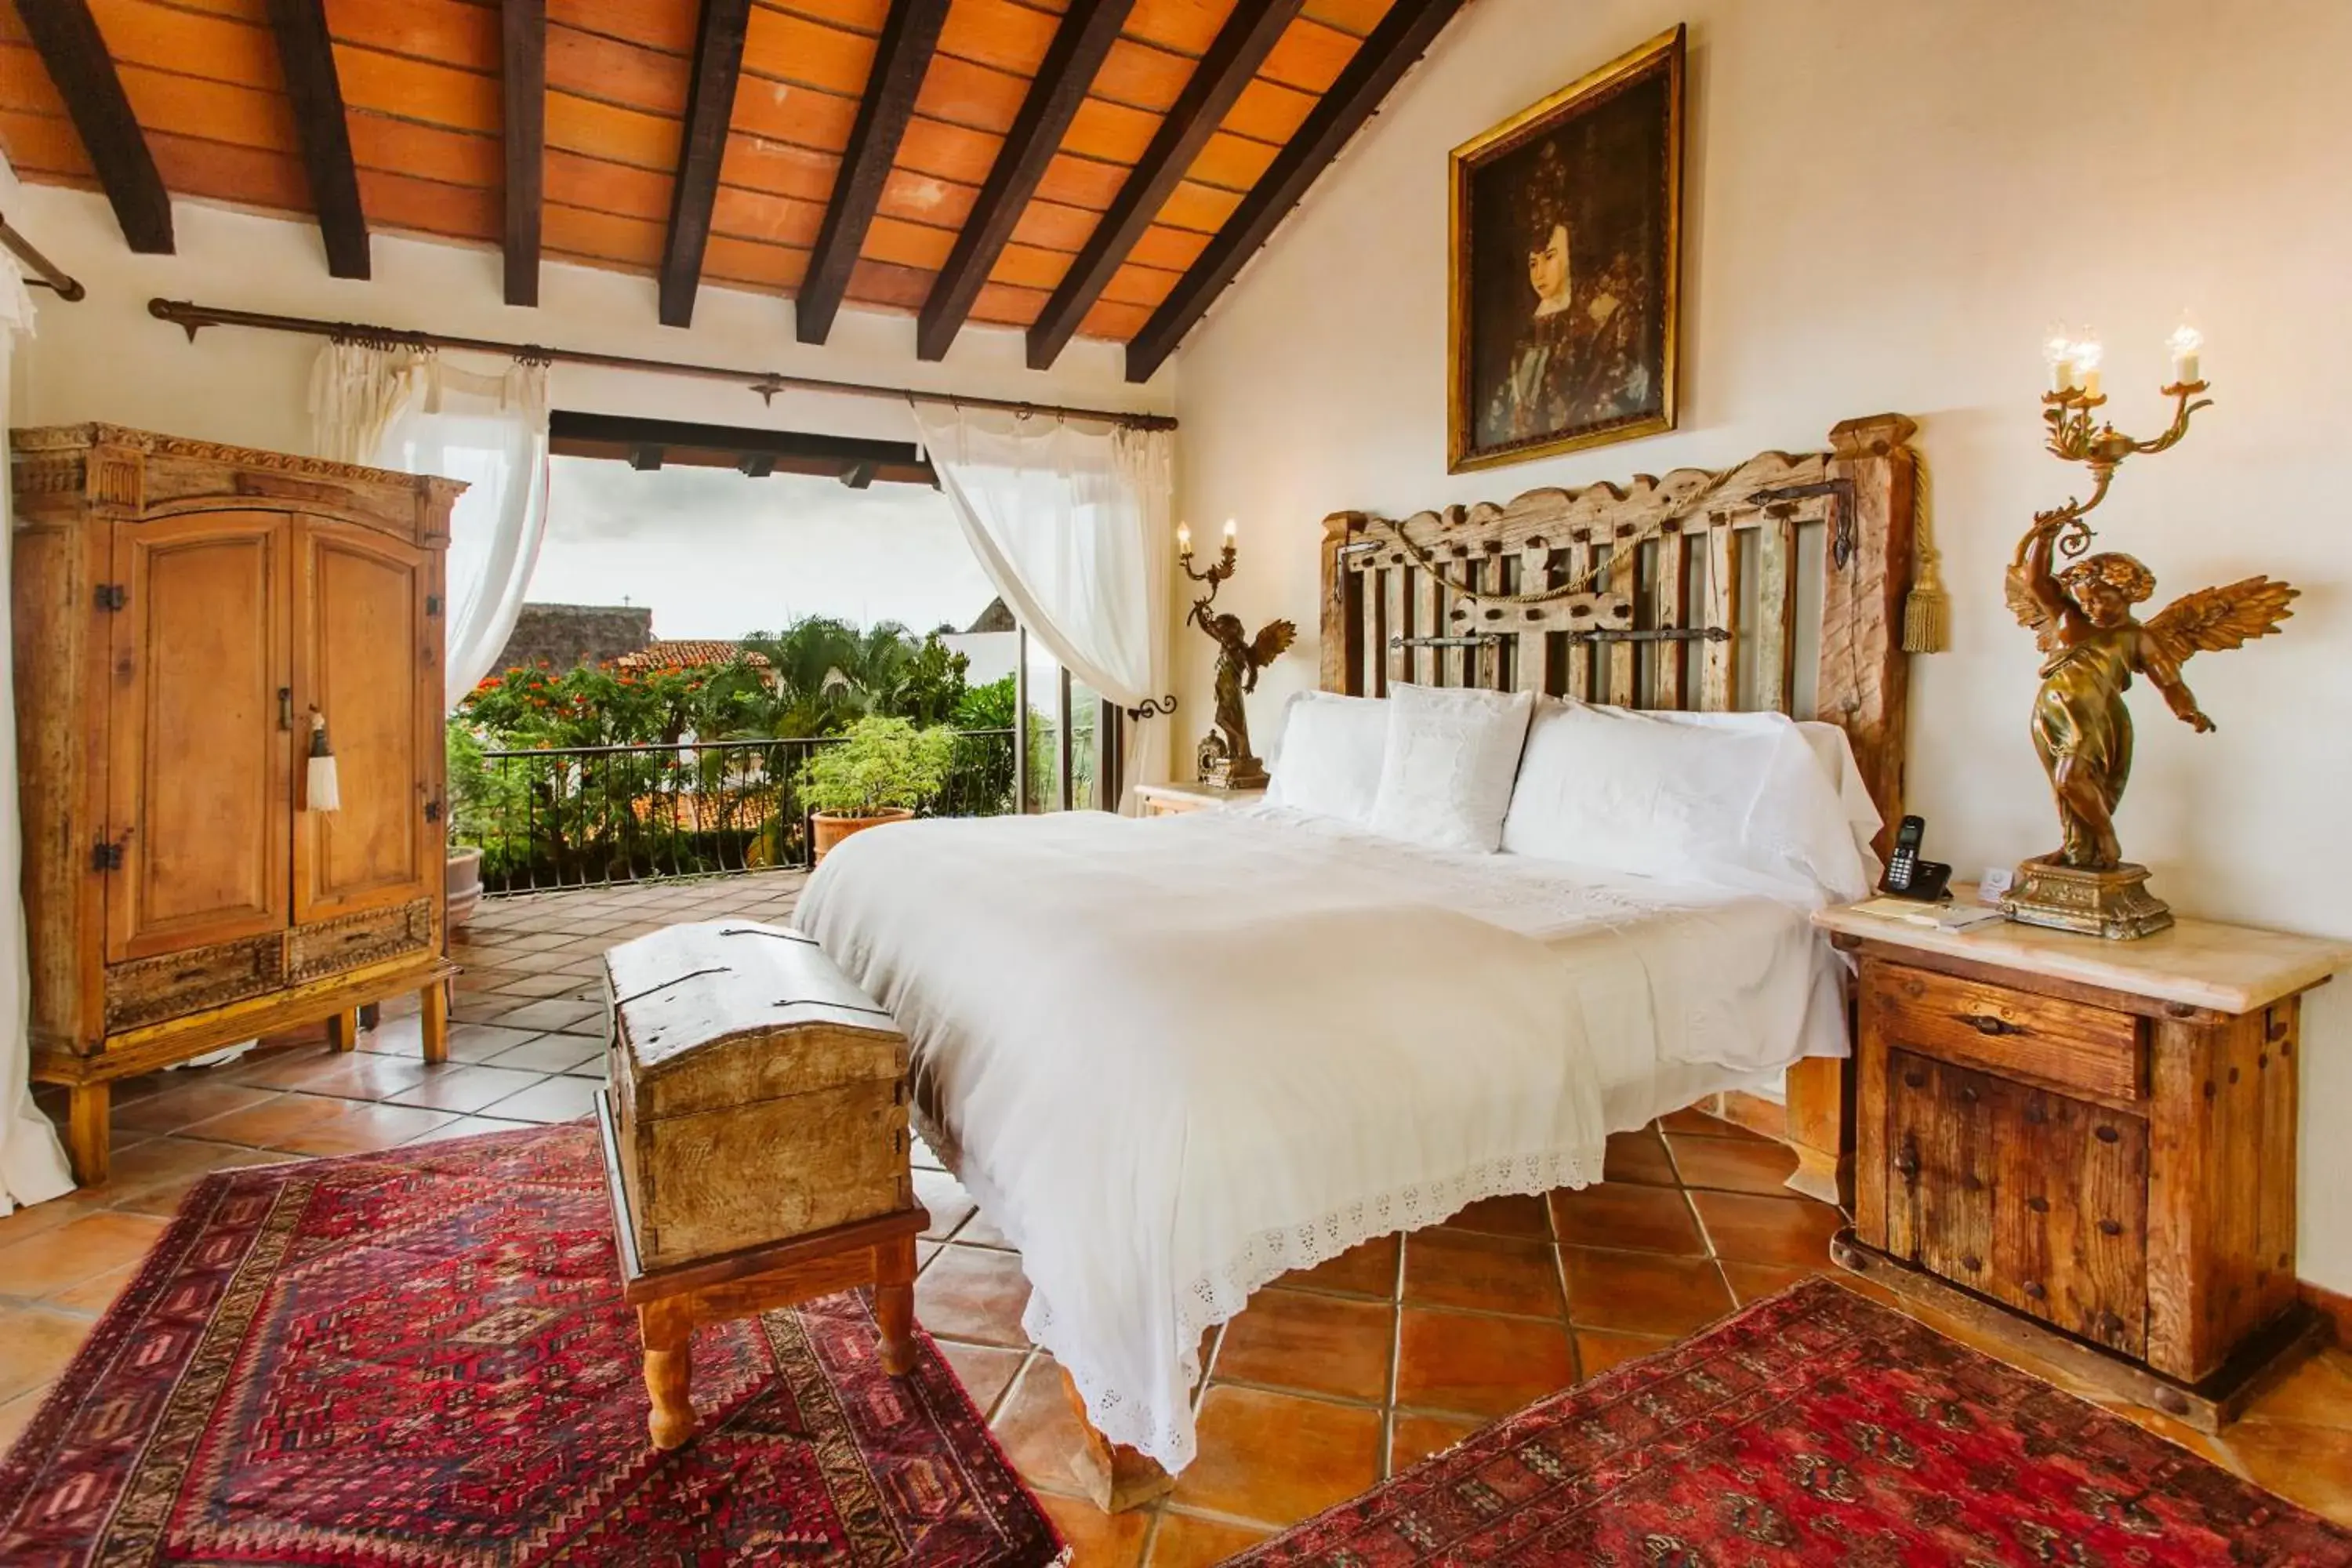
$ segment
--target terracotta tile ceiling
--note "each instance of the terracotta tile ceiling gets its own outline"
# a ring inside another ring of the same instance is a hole
[[[509,68],[544,70],[538,180],[539,255],[660,277],[679,268],[685,313],[701,281],[799,295],[834,211],[862,231],[835,243],[838,299],[830,302],[930,314],[924,321],[924,354],[938,358],[963,320],[1034,329],[1124,195],[1130,241],[1090,258],[1093,281],[1059,301],[1062,330],[1033,331],[1032,362],[1049,362],[1070,332],[1129,343],[1154,330],[1153,366],[1464,0],[11,0],[0,10],[0,144],[26,180],[105,189],[121,212],[142,142],[163,194],[320,215],[334,256],[336,147],[307,106],[341,102],[358,211],[347,219],[365,274],[365,232],[401,231],[509,247],[519,244],[506,215],[509,184],[530,179],[529,142],[509,137],[505,99]],[[76,38],[119,85],[137,133],[111,152],[101,117],[107,90],[74,60]],[[310,56],[301,47],[305,27],[329,41]]]

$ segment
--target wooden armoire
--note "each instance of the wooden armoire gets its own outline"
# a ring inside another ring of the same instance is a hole
[[[358,1008],[406,991],[422,994],[426,1059],[446,1058],[444,919],[443,565],[456,482],[94,425],[14,431],[13,644],[35,1079],[70,1085],[68,1149],[83,1183],[105,1179],[110,1082],[267,1033],[326,1019],[337,1048],[353,1046]],[[304,791],[313,711],[324,716],[341,786],[338,810],[312,810]]]

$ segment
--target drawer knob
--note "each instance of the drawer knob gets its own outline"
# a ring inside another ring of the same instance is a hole
[[[2000,1037],[2026,1033],[2025,1028],[1996,1016],[1985,1014],[1963,1015],[1963,1021],[1981,1035],[1989,1037]]]
[[[2095,1135],[2099,1141],[2111,1144],[2117,1142],[2121,1134],[2113,1126],[2102,1125],[2095,1130]]]

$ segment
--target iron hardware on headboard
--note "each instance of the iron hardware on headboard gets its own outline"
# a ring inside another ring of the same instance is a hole
[[[1780,501],[1790,501],[1817,496],[1829,496],[1832,500],[1832,558],[1836,568],[1842,569],[1850,563],[1856,546],[1853,484],[1850,479],[1838,478],[1811,484],[1761,489],[1750,493],[1746,500],[1759,506]]]
[[[1722,642],[1731,640],[1732,634],[1722,626],[1643,629],[1597,628],[1576,630],[1562,634],[1570,643],[1624,643],[1706,641]],[[1391,649],[1420,647],[1476,647],[1503,643],[1510,634],[1489,632],[1458,636],[1391,637],[1388,645]]]
[[[1506,640],[1506,633],[1487,632],[1460,636],[1421,636],[1415,637],[1391,636],[1388,646],[1392,649],[1417,647],[1444,648],[1454,647],[1478,647],[1500,644]]]

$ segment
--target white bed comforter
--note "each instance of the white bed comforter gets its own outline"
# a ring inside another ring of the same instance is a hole
[[[796,921],[911,1037],[918,1126],[1021,1253],[1033,1290],[1024,1326],[1070,1371],[1101,1434],[1181,1469],[1195,1454],[1190,1400],[1203,1330],[1235,1314],[1261,1284],[1381,1234],[1437,1222],[1477,1198],[1598,1181],[1606,1131],[1594,1041],[1654,1059],[1762,1069],[1843,1047],[1828,957],[1798,908],[1721,889],[1669,887],[1515,858],[1435,853],[1276,809],[1131,821],[1097,814],[917,823],[857,836],[833,851],[801,897]]]

